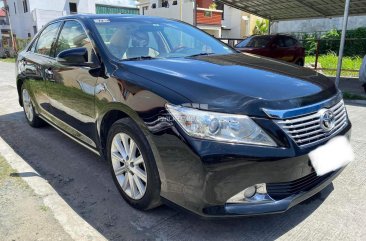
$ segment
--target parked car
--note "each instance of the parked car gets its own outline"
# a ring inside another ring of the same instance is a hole
[[[305,59],[305,50],[299,42],[298,40],[291,36],[277,34],[279,35],[256,35],[249,37],[238,43],[235,47],[239,51],[263,56],[278,59],[284,61],[293,63],[304,67]]]
[[[360,81],[363,82],[363,85],[362,85],[364,89],[364,90],[366,94],[366,54],[361,65],[359,76]]]
[[[283,212],[325,188],[342,171],[345,164],[340,164],[332,158],[319,160],[327,166],[326,162],[332,162],[332,167],[321,174],[315,169],[314,160],[309,161],[309,154],[336,136],[349,136],[351,127],[341,94],[332,80],[311,70],[281,62],[238,52],[200,30],[182,22],[154,17],[131,15],[71,15],[54,20],[46,25],[17,57],[17,86],[20,104],[24,109],[26,119],[31,127],[40,127],[47,123],[108,161],[115,184],[123,198],[133,207],[144,210],[150,209],[164,203],[173,203],[202,216],[209,217],[251,215]],[[334,148],[334,154],[341,152],[343,148]]]

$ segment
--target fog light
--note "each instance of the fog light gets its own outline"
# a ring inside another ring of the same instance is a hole
[[[267,194],[266,185],[265,183],[260,183],[262,184],[257,184],[249,187],[245,189],[229,199],[228,199],[226,203],[246,203],[248,204],[253,203],[251,204],[258,203],[263,203],[275,201]]]

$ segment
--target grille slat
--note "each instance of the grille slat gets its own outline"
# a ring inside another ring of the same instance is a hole
[[[290,129],[297,129],[300,128],[298,129],[302,128],[304,129],[309,128],[306,126],[315,125],[313,124],[318,124],[319,122],[319,121],[317,118],[316,120],[308,122],[309,123],[305,123],[296,125],[283,126],[283,128]]]
[[[335,135],[339,132],[346,126],[347,122],[347,114],[343,100],[335,105],[329,109],[333,112],[335,120],[335,126],[331,131],[327,132],[322,129],[320,124],[320,113],[310,113],[307,115],[289,119],[285,119],[277,120],[276,123],[301,147],[315,144],[319,142],[330,138],[330,137]]]
[[[289,197],[289,196],[298,194],[304,191],[308,191],[310,190],[321,183],[334,173],[329,173],[323,176],[317,176],[315,172],[312,173],[302,178],[292,181],[288,182],[276,183],[269,183],[266,185],[267,191],[270,196],[276,200],[280,200]]]

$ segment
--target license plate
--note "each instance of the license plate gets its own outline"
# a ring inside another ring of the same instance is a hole
[[[325,144],[310,152],[309,155],[310,160],[318,176],[321,176],[333,171],[337,170],[349,164],[354,158],[354,154],[351,146],[347,138],[343,136],[339,136],[332,139]]]

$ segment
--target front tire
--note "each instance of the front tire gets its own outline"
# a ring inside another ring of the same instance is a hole
[[[113,179],[120,193],[127,203],[136,209],[145,210],[151,209],[160,205],[160,180],[154,157],[150,147],[144,135],[137,125],[129,118],[123,118],[113,124],[108,134],[107,145],[107,156],[111,170]]]
[[[23,84],[21,89],[22,97],[23,111],[24,109],[25,116],[29,125],[35,128],[43,127],[45,124],[45,122],[39,117],[35,111],[34,107],[33,102],[28,91]]]

